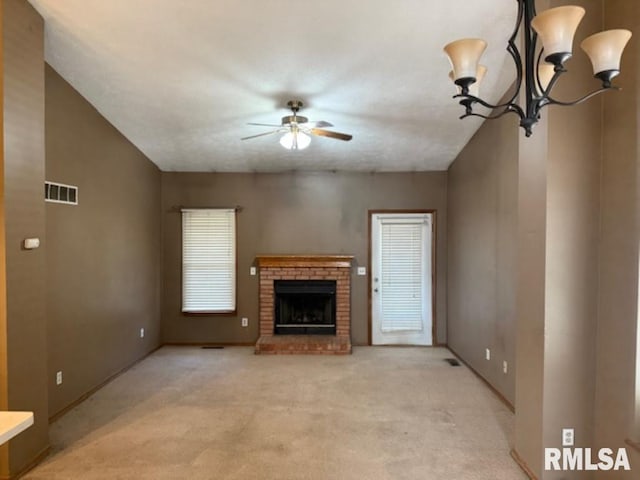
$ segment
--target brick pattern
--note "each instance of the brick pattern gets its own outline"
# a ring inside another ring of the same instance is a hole
[[[259,300],[260,338],[256,346],[256,353],[351,353],[350,332],[350,281],[351,267],[327,267],[317,266],[311,267],[277,266],[260,267],[259,280]],[[331,338],[314,338],[314,336],[274,336],[274,280],[336,280],[336,336]],[[286,337],[293,337],[288,340]]]
[[[347,354],[351,354],[351,345],[349,337],[344,337],[317,335],[281,335],[277,336],[267,336],[261,337],[256,345],[256,353],[263,354],[321,354],[326,355]]]

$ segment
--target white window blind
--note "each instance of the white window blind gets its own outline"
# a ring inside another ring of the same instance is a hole
[[[233,209],[186,209],[182,211],[183,233],[183,312],[231,312],[235,310],[236,268],[236,215]]]
[[[381,328],[383,332],[412,331],[421,331],[423,327],[423,317],[425,308],[424,265],[425,246],[423,234],[425,228],[424,221],[413,222],[409,220],[389,221],[384,219],[381,225],[381,300],[382,320]]]

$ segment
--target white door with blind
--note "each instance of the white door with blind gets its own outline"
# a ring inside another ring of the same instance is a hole
[[[397,344],[408,345],[432,345],[432,267],[433,215],[426,213],[372,214],[371,246],[372,338],[373,345]]]

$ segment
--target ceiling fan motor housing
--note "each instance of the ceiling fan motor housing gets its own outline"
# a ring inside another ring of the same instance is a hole
[[[292,123],[303,124],[301,123],[306,123],[308,122],[308,118],[303,116],[293,115],[288,115],[290,116],[286,116],[282,117],[282,125],[285,126],[291,125]]]

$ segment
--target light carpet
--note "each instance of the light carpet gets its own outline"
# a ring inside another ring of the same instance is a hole
[[[355,347],[352,356],[255,356],[252,348],[238,347],[215,350],[192,347],[164,347],[110,383],[53,424],[51,430],[52,455],[23,478],[27,480],[155,480],[268,479],[289,480],[361,479],[480,480],[520,480],[527,478],[509,456],[514,416],[467,367],[452,367],[443,360],[453,355],[444,348]]]

